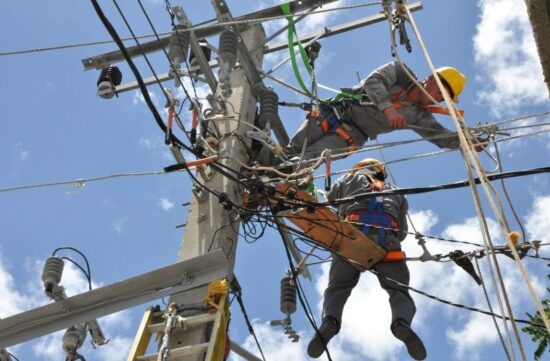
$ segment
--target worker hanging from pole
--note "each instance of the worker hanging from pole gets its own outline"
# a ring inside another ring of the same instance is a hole
[[[385,195],[380,197],[365,199],[357,202],[341,204],[338,210],[340,217],[354,223],[371,239],[375,241],[387,251],[387,256],[372,268],[375,272],[382,287],[388,292],[392,316],[390,329],[394,336],[403,342],[412,358],[416,360],[426,359],[426,350],[421,340],[411,328],[416,309],[414,302],[407,289],[391,281],[394,280],[405,285],[409,285],[410,275],[400,243],[406,238],[408,226],[406,217],[408,206],[406,198],[402,195]],[[341,256],[334,254],[329,273],[329,282],[324,294],[323,311],[323,322],[309,344],[307,351],[310,357],[319,358],[325,350],[327,343],[340,331],[343,310],[349,296],[359,280],[361,271]],[[327,194],[328,201],[350,197],[370,191],[380,191],[398,188],[385,182],[387,174],[383,165],[377,160],[370,158],[361,161],[347,174],[338,179]]]
[[[421,82],[416,81],[416,76],[406,65],[399,61],[390,62],[376,69],[365,79],[351,88],[342,90],[335,98],[321,102],[316,93],[317,85],[313,64],[319,55],[320,45],[306,49],[297,38],[293,17],[288,4],[281,4],[281,11],[288,16],[288,44],[290,59],[297,81],[302,89],[311,99],[308,116],[284,150],[287,159],[295,158],[299,162],[319,157],[324,150],[330,149],[335,156],[345,157],[352,151],[361,147],[369,139],[376,139],[378,135],[401,129],[410,129],[437,146],[443,148],[456,149],[461,146],[457,134],[441,125],[432,114],[449,114],[448,110],[438,105],[444,98],[434,76],[430,75]],[[435,71],[455,102],[463,90],[467,80],[466,76],[454,67],[442,67]],[[304,65],[312,81],[312,92],[306,87],[298,68],[294,43],[296,42]],[[258,159],[261,163],[273,165],[279,161],[271,155],[266,157],[264,152],[260,152]],[[476,152],[481,151],[486,147],[482,140],[473,137]],[[315,109],[320,101],[319,110]],[[309,108],[304,104],[303,108]]]
[[[369,139],[376,139],[378,135],[402,129],[411,129],[430,142],[441,148],[457,149],[460,143],[456,133],[442,126],[434,117],[433,113],[448,114],[447,110],[434,104],[429,96],[439,103],[443,97],[432,74],[419,84],[429,95],[425,94],[408,76],[403,64],[396,61],[386,64],[373,71],[366,79],[349,89],[345,89],[335,99],[321,104],[320,115],[315,119],[309,115],[284,150],[289,158],[300,155],[304,143],[307,138],[307,145],[303,154],[305,159],[317,158],[324,149],[331,149],[335,155],[346,156],[349,152],[359,148]],[[443,67],[438,69],[437,73],[455,102],[458,98],[463,89],[468,78],[454,67]],[[477,152],[482,151],[485,147],[481,140],[473,139]]]

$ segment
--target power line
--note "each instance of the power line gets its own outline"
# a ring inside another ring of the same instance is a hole
[[[196,25],[188,29],[178,29],[177,33],[201,30],[213,28],[218,28],[231,25],[250,24],[256,24],[274,20],[285,19],[288,15],[280,15],[278,16],[240,20],[234,20],[218,24],[218,23],[209,25],[207,24],[215,20],[209,20]],[[117,42],[113,40],[103,40],[62,45],[13,51],[4,52],[0,52],[0,56],[22,55],[25,54],[42,52],[89,46],[108,44]],[[326,9],[321,9],[310,13],[306,12],[300,12],[292,13],[293,16],[300,15],[313,15],[328,12],[345,10],[349,10],[381,4],[381,2],[373,2],[371,3],[367,3],[351,5]],[[142,35],[136,37],[139,39],[153,38],[159,35],[165,36],[173,34],[170,32],[163,32],[165,33]],[[119,39],[122,41],[129,41],[134,39],[134,37],[127,38]]]
[[[391,282],[399,286],[404,287],[414,292],[422,295],[429,298],[448,305],[462,309],[464,309],[475,312],[496,317],[502,319],[508,320],[512,320],[510,317],[497,314],[484,310],[478,308],[472,307],[446,300],[413,287],[402,283],[379,273],[373,269],[369,269],[370,272],[378,276],[382,277]],[[544,324],[538,324],[527,320],[521,319],[513,319],[515,322],[530,325],[541,328],[545,328]]]

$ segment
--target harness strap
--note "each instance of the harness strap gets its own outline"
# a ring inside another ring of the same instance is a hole
[[[387,251],[387,252],[386,256],[381,260],[384,262],[394,262],[401,261],[406,259],[406,253],[401,250],[390,250],[392,251]]]
[[[346,220],[350,222],[359,222],[363,223],[362,228],[363,233],[367,234],[373,226],[378,228],[378,242],[381,247],[385,248],[386,242],[386,235],[387,227],[398,231],[399,227],[396,218],[391,215],[380,210],[380,207],[376,206],[377,210],[368,211],[370,210],[364,211],[366,210],[352,212],[346,216]],[[381,202],[376,202],[383,206]]]
[[[417,104],[429,112],[435,114],[450,115],[449,109],[436,105],[426,105],[428,106]],[[403,88],[398,91],[392,95],[390,99],[393,105],[397,109],[403,108],[409,105],[397,100],[405,93],[406,89]],[[459,108],[458,113],[463,117],[464,115],[464,110],[460,109]]]
[[[344,140],[348,146],[349,150],[352,151],[356,148],[353,137],[345,130],[340,122],[333,113],[332,113],[318,122],[321,127],[324,135],[331,134],[335,134],[339,136],[344,139]]]

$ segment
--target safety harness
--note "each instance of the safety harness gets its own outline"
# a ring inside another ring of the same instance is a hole
[[[387,241],[387,231],[391,229],[397,231],[399,230],[399,225],[396,218],[384,211],[384,204],[374,197],[369,199],[367,209],[350,212],[345,219],[349,222],[356,222],[361,223],[360,227],[363,233],[368,234],[371,228],[378,228],[378,244],[385,249]],[[403,251],[399,250],[390,250],[382,261],[389,262],[405,260],[405,255]]]
[[[341,121],[332,107],[325,105],[321,105],[321,113],[319,117],[319,124],[321,127],[324,135],[335,134],[341,137],[345,141],[348,146],[349,151],[352,151],[356,149],[356,146],[353,138],[348,132],[345,128],[349,128],[349,126],[345,124]]]
[[[397,109],[403,108],[409,106],[409,105],[401,101],[405,99],[400,99],[406,92],[409,89],[403,89],[403,88],[398,91],[392,95],[390,99],[393,104],[393,106]],[[450,115],[450,111],[446,108],[440,106],[434,105],[423,105],[415,103],[414,104],[423,108],[429,112],[432,113],[446,115]],[[463,117],[464,115],[464,110],[460,109],[459,108],[458,113]]]

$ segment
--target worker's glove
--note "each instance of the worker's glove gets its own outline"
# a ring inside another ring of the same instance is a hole
[[[475,151],[478,152],[478,153],[483,151],[487,146],[487,139],[476,138],[472,138],[472,143],[474,146]]]
[[[399,129],[405,128],[407,125],[405,117],[398,112],[393,106],[390,106],[383,111],[386,116],[387,116],[389,123],[389,124],[392,128]]]

